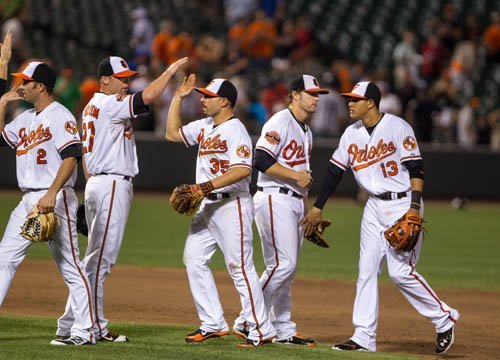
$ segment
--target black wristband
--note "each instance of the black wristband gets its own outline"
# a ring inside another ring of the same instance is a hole
[[[412,190],[411,195],[411,203],[410,208],[412,208],[416,210],[420,210],[421,204],[422,192],[417,190]]]

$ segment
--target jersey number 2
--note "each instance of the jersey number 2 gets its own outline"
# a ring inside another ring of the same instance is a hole
[[[39,148],[37,152],[37,164],[47,164],[46,156],[46,152],[43,148]]]
[[[95,129],[94,125],[92,121],[87,122],[89,123],[83,123],[82,128],[83,128],[82,141],[85,143],[87,140],[87,135],[88,137],[88,147],[84,145],[82,150],[84,154],[85,153],[92,152],[93,148],[95,133]]]
[[[213,158],[209,160],[212,165],[212,168],[210,168],[211,173],[214,174],[218,173],[219,171],[223,174],[226,173],[229,167],[229,160],[218,160],[217,158]]]
[[[398,164],[394,161],[390,161],[385,164],[383,163],[380,164],[384,177],[393,176],[397,175],[399,171],[397,165]]]

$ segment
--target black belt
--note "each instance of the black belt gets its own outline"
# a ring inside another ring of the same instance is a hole
[[[378,199],[385,200],[394,200],[403,198],[407,197],[407,192],[391,193],[393,192],[386,192],[379,195],[375,195]]]
[[[296,198],[301,199],[304,197],[290,189],[283,187],[279,187],[279,193],[284,194],[286,194]],[[257,187],[257,190],[260,191],[264,192],[264,188],[262,187]]]
[[[209,200],[215,201],[217,200],[230,198],[230,194],[228,193],[210,193],[206,195],[206,198]]]
[[[118,174],[114,174],[102,173],[98,173],[100,174],[96,174],[96,176],[103,175],[109,175],[122,176],[124,180],[129,181],[133,178],[130,176],[126,176]]]
[[[36,188],[38,189],[30,188],[26,188],[25,190],[24,188],[24,193],[34,192],[45,191],[49,189],[47,188]]]

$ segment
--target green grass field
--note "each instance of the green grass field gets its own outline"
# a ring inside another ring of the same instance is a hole
[[[99,346],[81,349],[62,349],[50,347],[46,341],[54,335],[55,319],[13,317],[0,316],[0,359],[48,358],[53,359],[102,359],[106,358],[127,359],[201,359],[258,359],[262,358],[291,359],[308,358],[355,359],[367,356],[371,359],[402,359],[409,358],[392,354],[349,354],[332,352],[326,344],[314,349],[290,349],[277,346],[249,351],[235,347],[233,337],[212,343],[223,346],[204,346],[202,353],[197,346],[186,346],[182,340],[183,336],[189,329],[183,327],[134,324],[117,324],[117,330],[126,333],[134,333],[134,341],[126,345],[99,344]],[[500,269],[497,264],[500,247],[496,227],[500,214],[500,205],[472,203],[468,209],[453,212],[447,202],[428,202],[426,206],[426,223],[427,233],[418,269],[434,287],[469,288],[500,291]],[[145,266],[182,267],[182,252],[190,218],[176,214],[169,206],[167,194],[136,194],[130,214],[128,225],[118,263]],[[357,262],[359,247],[359,229],[362,207],[353,202],[342,200],[329,203],[325,209],[325,216],[333,219],[333,225],[329,229],[327,236],[331,249],[322,249],[305,242],[298,270],[298,276],[355,280],[357,275]],[[0,194],[0,227],[2,234],[11,212],[21,198],[20,193],[4,192]],[[50,254],[45,245],[35,245],[30,249],[29,258],[50,259]],[[263,266],[259,239],[255,238],[255,259],[257,270],[262,272]],[[217,253],[212,262],[212,269],[224,270],[221,254]],[[84,253],[86,238],[81,238],[80,250]],[[381,281],[388,281],[385,274]]]

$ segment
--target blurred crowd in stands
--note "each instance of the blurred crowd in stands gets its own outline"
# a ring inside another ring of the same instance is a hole
[[[284,107],[284,99],[290,79],[302,73],[314,74],[323,86],[331,89],[330,95],[321,96],[318,109],[311,124],[317,137],[339,137],[350,121],[346,103],[338,93],[350,91],[356,82],[368,79],[377,83],[382,92],[381,111],[401,116],[413,126],[420,142],[451,143],[466,147],[484,144],[500,151],[500,112],[498,94],[493,98],[479,96],[473,80],[477,67],[500,64],[500,13],[491,12],[488,23],[483,23],[473,14],[469,14],[464,21],[458,21],[453,3],[444,4],[439,17],[430,18],[416,35],[411,29],[404,32],[393,50],[392,66],[374,68],[370,63],[354,62],[350,59],[323,56],[315,41],[314,26],[306,16],[288,17],[285,0],[215,0],[203,2],[199,16],[210,16],[214,22],[224,22],[225,34],[193,33],[189,29],[180,27],[176,18],[165,18],[157,24],[152,21],[146,6],[139,6],[130,11],[129,54],[115,54],[126,58],[139,75],[132,80],[130,87],[131,92],[140,91],[173,61],[184,56],[190,56],[188,71],[196,73],[198,82],[202,84],[215,77],[229,78],[237,86],[239,94],[236,112],[253,134],[259,133],[261,126],[270,116]],[[76,79],[75,69],[62,68],[54,91],[57,99],[79,117],[83,107],[99,87],[95,74]],[[2,20],[2,39],[8,30],[13,31],[13,48],[12,69],[19,67],[30,58],[39,56],[50,57],[50,54],[30,54],[24,44],[29,36],[24,25],[30,10],[28,1],[18,1],[22,6],[4,13]],[[136,130],[153,131],[160,139],[164,136],[166,115],[176,85],[172,84],[155,104],[151,115],[137,119],[134,125]],[[198,94],[193,94],[183,102],[183,118],[189,121],[202,116]],[[500,68],[496,67],[494,82],[500,83]]]

